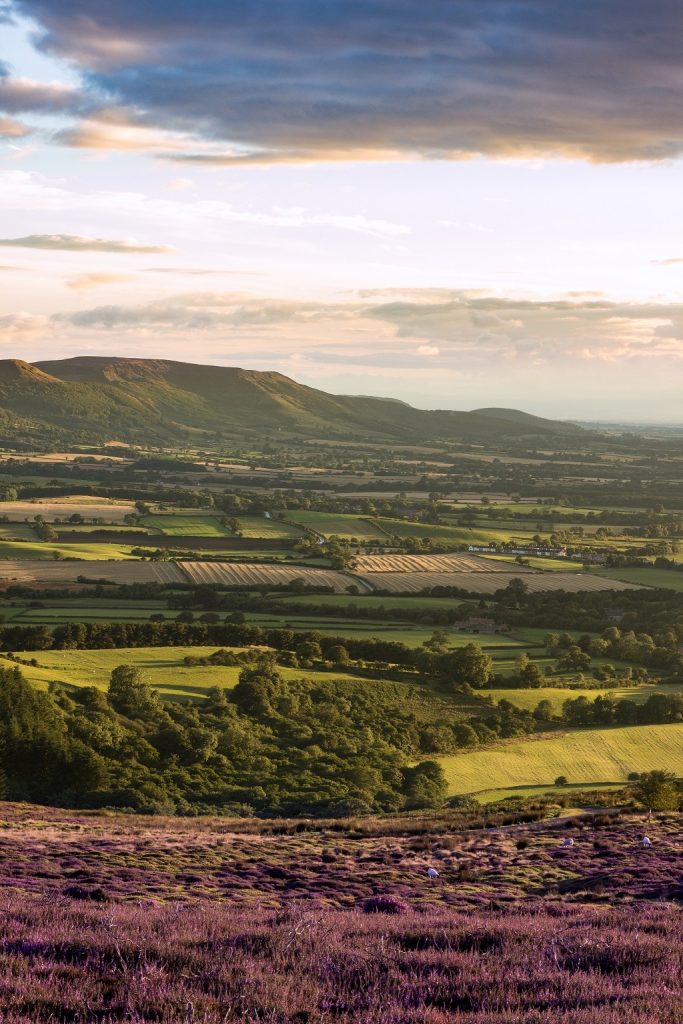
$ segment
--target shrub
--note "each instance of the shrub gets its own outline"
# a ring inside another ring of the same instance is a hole
[[[408,913],[410,909],[407,903],[397,897],[389,895],[375,895],[363,901],[361,908],[364,914],[383,914],[396,915]]]

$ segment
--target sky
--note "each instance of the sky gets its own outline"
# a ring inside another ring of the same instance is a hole
[[[0,0],[0,358],[50,359],[89,354],[172,359],[274,370],[333,393],[389,395],[424,408],[518,407],[540,415],[607,421],[683,422],[683,7],[678,0],[361,0],[9,0]]]

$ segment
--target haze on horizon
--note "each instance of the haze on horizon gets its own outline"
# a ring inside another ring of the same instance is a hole
[[[394,397],[424,408],[517,407],[539,415],[609,421],[680,421],[683,356],[683,116],[683,8],[675,0],[531,3],[526,0],[353,0],[149,1],[0,0],[0,356],[34,361],[82,354],[154,357],[274,370],[330,392]]]

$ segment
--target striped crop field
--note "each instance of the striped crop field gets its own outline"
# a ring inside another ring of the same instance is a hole
[[[601,781],[625,782],[629,773],[660,769],[683,774],[683,723],[662,725],[645,725],[622,728],[579,730],[548,739],[530,739],[487,750],[481,750],[438,758],[444,770],[451,794],[463,794],[518,785],[551,785],[558,776],[564,775],[571,784]]]
[[[301,579],[309,586],[332,588],[336,593],[344,593],[353,582],[352,578],[333,570],[312,568],[303,566],[290,566],[249,563],[209,562],[188,562],[181,563],[182,570],[190,582],[197,584],[219,584],[225,586],[276,586],[285,585],[297,579]]]
[[[494,593],[499,589],[504,588],[514,579],[522,579],[530,592],[556,591],[561,590],[572,593],[587,591],[642,589],[632,584],[582,573],[538,572],[528,571],[523,574],[519,572],[445,571],[386,572],[368,572],[360,574],[360,578],[375,590],[398,594],[407,593],[417,593],[437,587],[450,587],[485,595]]]
[[[449,573],[453,572],[472,573],[490,573],[509,572],[509,566],[501,563],[465,553],[438,555],[411,555],[397,554],[375,555],[360,555],[355,560],[356,571],[361,574],[376,573]],[[515,575],[534,571],[522,565]]]

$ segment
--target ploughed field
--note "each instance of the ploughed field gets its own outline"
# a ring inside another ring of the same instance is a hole
[[[324,822],[314,829],[300,823],[92,816],[14,805],[0,807],[1,1019],[10,1024],[61,1022],[232,1022],[398,1024],[679,1024],[683,993],[683,939],[680,814],[645,823],[642,818],[578,818],[476,832],[459,831],[456,818]],[[645,826],[654,844],[646,851],[638,843]],[[574,837],[571,849],[561,847],[564,836]],[[440,872],[436,881],[426,877],[431,866]]]

